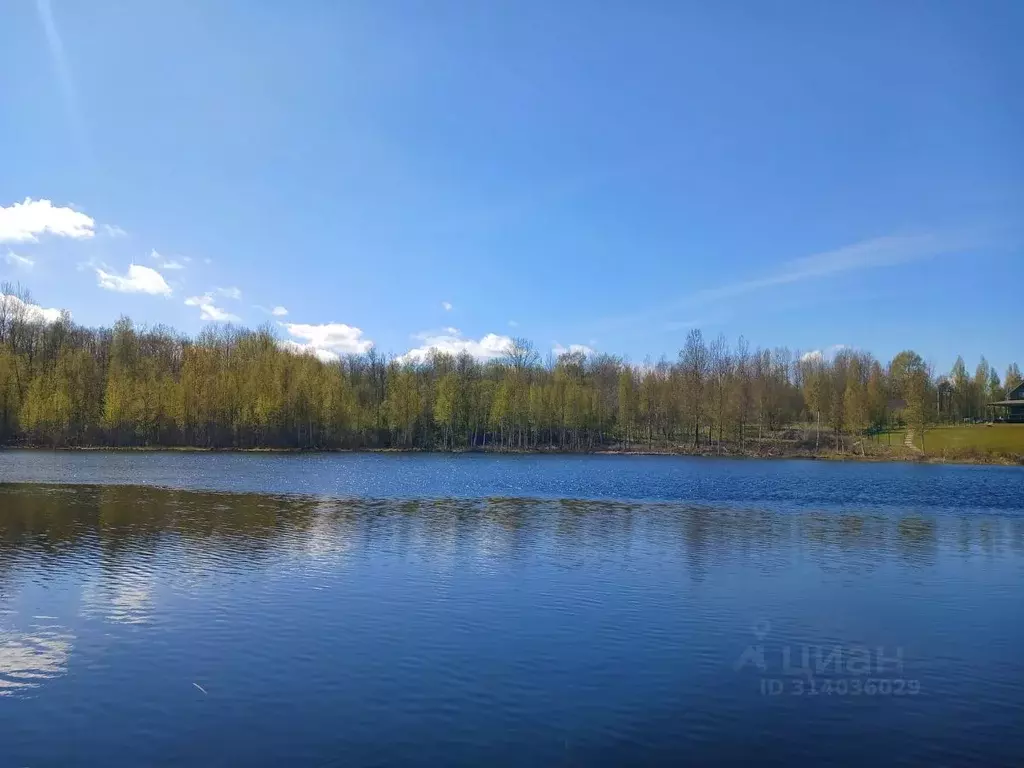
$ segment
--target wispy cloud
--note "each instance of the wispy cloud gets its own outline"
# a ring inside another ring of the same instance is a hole
[[[184,302],[186,306],[194,306],[200,308],[200,319],[205,321],[218,322],[241,322],[239,317],[215,305],[213,296],[208,293],[203,295],[186,298]]]
[[[99,287],[108,290],[125,293],[142,293],[146,294],[170,296],[173,291],[159,272],[148,267],[132,264],[125,275],[120,275],[108,272],[99,267],[95,268]]]
[[[190,261],[187,258],[180,261],[169,259],[153,249],[150,255],[151,259],[157,262],[161,269],[170,270],[182,270],[186,268],[184,262]]]
[[[81,114],[79,109],[77,96],[66,58],[62,41],[55,22],[50,0],[36,0],[37,13],[44,32],[58,82],[65,104],[73,140],[77,143],[81,154],[91,163],[92,159]]]
[[[6,263],[12,266],[24,269],[30,269],[34,266],[35,262],[33,259],[17,254],[12,251],[8,250],[4,258]]]
[[[964,248],[968,243],[962,238],[926,234],[914,236],[891,236],[878,238],[786,262],[778,272],[764,277],[733,283],[698,292],[689,298],[698,303],[739,296],[779,286],[807,281],[847,272],[893,266],[931,258]]]
[[[103,228],[107,236],[111,238],[123,238],[128,236],[128,232],[119,226],[104,223]]]
[[[451,302],[447,301],[442,301],[441,304],[442,308],[446,311],[450,311],[453,309],[453,305]]]
[[[236,287],[219,287],[215,289],[216,295],[233,300],[241,300],[242,296],[242,293],[240,289]]]
[[[275,317],[285,317],[289,315],[289,311],[286,307],[279,305],[272,307],[267,307],[260,305],[254,305],[254,308],[260,311]]]
[[[635,314],[610,318],[599,324],[605,326],[620,326],[654,321],[663,322],[666,315],[687,309],[711,305],[723,300],[749,296],[788,286],[811,282],[846,273],[885,268],[926,260],[978,247],[981,238],[951,233],[931,233],[926,234],[879,237],[782,263],[776,270],[765,275],[697,291],[668,304]]]

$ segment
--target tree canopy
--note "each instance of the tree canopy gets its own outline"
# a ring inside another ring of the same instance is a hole
[[[28,297],[8,290],[0,290],[0,443],[64,446],[170,446],[315,449],[408,448],[443,450],[474,448],[592,450],[604,447],[676,446],[681,449],[742,450],[797,422],[823,425],[841,447],[843,436],[901,421],[922,428],[934,421],[978,417],[1021,376],[1012,364],[1001,387],[999,376],[983,359],[972,377],[960,358],[948,377],[936,377],[918,353],[903,351],[886,366],[866,352],[843,349],[827,359],[819,354],[798,356],[783,348],[751,350],[743,338],[732,346],[722,336],[708,342],[699,330],[690,331],[675,359],[634,365],[614,355],[569,352],[544,360],[529,341],[515,338],[501,358],[486,360],[434,351],[421,361],[381,357],[375,350],[331,362],[287,349],[270,328],[211,327],[192,339],[165,327],[142,328],[123,317],[111,328],[87,329],[64,317],[52,323],[30,311]]]

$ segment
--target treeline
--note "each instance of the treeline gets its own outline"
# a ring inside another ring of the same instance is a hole
[[[330,362],[284,349],[270,327],[253,330],[217,326],[191,339],[164,327],[140,328],[124,317],[113,328],[87,329],[64,317],[54,322],[31,309],[29,297],[5,287],[0,295],[0,442],[58,446],[120,446],[324,449],[390,448],[451,450],[479,448],[588,450],[655,447],[697,451],[750,452],[777,438],[785,429],[801,429],[806,440],[843,450],[849,437],[903,422],[921,429],[934,422],[983,414],[985,405],[1021,380],[1016,364],[1007,372],[1005,388],[984,361],[974,377],[960,376],[961,360],[951,376],[936,378],[919,354],[905,351],[884,366],[867,353],[843,349],[827,360],[817,354],[798,356],[785,349],[751,349],[742,339],[735,345],[691,331],[675,360],[634,366],[614,355],[571,352],[545,361],[528,341],[516,338],[501,359],[480,361],[466,354],[433,353],[421,362],[382,357],[375,351]]]

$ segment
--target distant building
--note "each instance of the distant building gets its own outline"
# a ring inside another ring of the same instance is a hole
[[[1024,383],[1022,383],[1008,393],[1006,399],[1001,401],[995,402],[989,404],[995,412],[997,419],[1003,421],[1019,423],[1024,423]]]

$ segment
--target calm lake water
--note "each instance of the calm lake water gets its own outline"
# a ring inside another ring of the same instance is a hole
[[[138,765],[596,765],[745,763],[789,765],[1024,765],[1024,471],[1014,468],[633,457],[370,455],[286,455],[0,452],[0,766]]]

